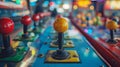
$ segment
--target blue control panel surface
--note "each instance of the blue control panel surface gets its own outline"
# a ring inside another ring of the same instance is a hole
[[[51,48],[50,45],[51,41],[52,43],[53,37],[56,35],[50,32],[53,32],[54,30],[52,26],[53,25],[49,25],[45,30],[43,34],[40,35],[40,38],[38,38],[38,41],[40,41],[40,44],[36,47],[39,48],[38,51],[37,56],[32,65],[32,67],[39,67],[37,66],[46,67],[79,67],[77,66],[82,67],[108,67],[107,65],[100,57],[96,52],[94,49],[94,48],[91,47],[91,45],[82,34],[79,33],[77,29],[76,29],[71,25],[70,29],[66,32],[69,34],[66,34],[70,36],[72,41],[73,41],[75,47],[71,48],[63,48],[66,50],[76,50],[79,56],[80,62],[78,63],[45,63],[45,61],[46,55],[49,50],[56,50],[59,48]],[[39,57],[40,54],[44,55],[41,57]],[[34,42],[32,45],[36,45]]]

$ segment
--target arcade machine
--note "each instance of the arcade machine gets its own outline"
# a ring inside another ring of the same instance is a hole
[[[81,28],[75,24],[75,21],[74,21],[72,16],[66,19],[66,18],[60,15],[55,18],[55,19],[44,18],[50,16],[50,13],[39,13],[39,16],[35,14],[35,15],[32,16],[32,20],[30,16],[26,15],[21,18],[21,24],[23,24],[23,31],[20,31],[15,38],[14,37],[11,41],[9,36],[11,32],[12,32],[14,28],[14,24],[12,20],[8,18],[1,18],[0,21],[0,34],[2,34],[3,45],[2,46],[0,49],[0,67],[40,67],[38,66],[45,67],[60,67],[64,66],[71,67],[78,67],[76,66],[85,67],[119,67],[118,59],[116,57],[112,56],[111,57],[111,53],[107,53],[106,49],[100,46],[98,42],[97,42],[85,32],[81,30]],[[114,40],[113,35],[110,40]],[[15,47],[11,47],[16,44],[17,41],[17,45]],[[33,19],[34,22],[32,26],[31,24]],[[54,24],[52,21],[50,20],[54,20]],[[117,25],[115,24],[115,30]],[[110,27],[112,27],[108,25],[108,29]],[[43,19],[44,19],[44,21],[40,21]],[[45,19],[49,20],[47,21],[45,21]],[[14,43],[12,46],[12,42],[14,42]],[[41,31],[41,29],[43,30],[45,31]],[[108,58],[104,57],[107,56]],[[114,22],[112,22],[113,23],[114,25]],[[99,46],[94,46],[97,45]],[[68,20],[69,18],[69,22]]]
[[[5,35],[5,38],[3,38],[3,42],[5,39],[4,45],[7,41],[8,42],[7,45],[3,46],[3,49],[1,49],[2,57],[0,60],[1,60],[1,66],[4,67],[5,64],[8,67],[16,67],[14,66],[22,67],[26,67],[30,66],[35,67],[41,66],[46,67],[51,66],[80,66],[84,67],[89,66],[86,64],[90,63],[89,67],[90,66],[94,67],[101,66],[107,67],[107,64],[101,59],[100,58],[91,47],[90,47],[88,42],[84,36],[80,35],[77,29],[75,28],[71,28],[68,33],[71,41],[73,41],[74,47],[70,48],[63,48],[64,41],[65,39],[63,38],[67,35],[64,36],[66,30],[68,30],[68,21],[63,17],[57,17],[55,21],[53,26],[52,25],[48,25],[48,26],[44,32],[44,34],[41,34],[39,38],[31,43],[31,45],[29,44],[28,43],[24,45],[23,43],[24,43],[28,40],[19,41],[23,44],[21,44],[13,50],[10,45],[10,44],[8,45],[10,39],[8,38],[6,42],[7,34],[8,35],[11,31],[12,33],[13,27],[13,23],[9,18],[9,22],[10,20],[12,24],[8,24],[11,23],[6,21],[8,19],[2,20],[1,18],[1,25],[3,26],[3,30],[0,32],[4,35],[3,36]],[[53,31],[53,27],[54,25],[54,28],[57,32],[58,37],[56,38],[58,46],[57,45],[58,50],[55,49],[57,48],[52,48],[51,49],[50,44],[52,41],[53,40],[51,36],[52,34],[54,37],[54,34],[50,32]],[[24,24],[29,24],[31,21],[30,17],[28,16],[23,16],[26,18],[27,22],[23,22]],[[6,33],[2,31],[7,30],[10,29],[10,31]],[[25,36],[22,36],[25,35],[26,35],[23,30],[23,34],[24,35],[21,35],[21,38]],[[9,50],[5,52],[3,50],[8,50],[5,48],[10,48]],[[20,51],[20,54],[16,54],[18,53],[17,50]],[[6,26],[6,25],[7,23],[7,26],[10,25],[7,29]],[[22,50],[23,49],[21,47],[27,48]],[[8,22],[5,24],[2,23],[6,22]],[[5,56],[3,58],[4,53],[5,53]],[[16,50],[16,53],[13,51]],[[30,22],[28,23],[28,19]],[[24,31],[26,32],[28,30]],[[90,61],[91,59],[92,61],[92,62]],[[25,21],[25,19],[23,20]],[[49,23],[51,23],[50,21]],[[27,28],[23,28],[25,29]],[[22,51],[23,53],[21,53]],[[17,55],[17,59],[16,57]],[[42,42],[39,42],[40,41]],[[29,46],[26,46],[27,45]],[[24,57],[23,55],[24,54]],[[10,58],[12,59],[9,59]],[[18,59],[19,58],[21,59]],[[97,61],[99,62],[96,62]]]

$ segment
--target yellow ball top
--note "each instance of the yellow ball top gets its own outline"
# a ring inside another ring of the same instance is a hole
[[[111,30],[114,30],[118,28],[118,24],[114,21],[110,20],[112,21],[109,21],[106,25],[107,28]]]
[[[54,29],[58,32],[62,32],[60,33],[67,31],[68,27],[68,23],[67,19],[66,19],[62,17],[58,18],[57,18],[54,23]]]

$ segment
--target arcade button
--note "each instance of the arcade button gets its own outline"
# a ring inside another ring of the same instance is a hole
[[[117,23],[116,22],[111,20],[112,21],[110,21],[106,24],[106,28],[110,30],[110,39],[107,40],[107,43],[114,44],[118,43],[117,42],[114,38],[114,29],[115,31],[118,27]]]
[[[35,36],[34,33],[28,33],[28,26],[31,24],[32,20],[29,16],[25,15],[27,16],[23,16],[21,19],[21,23],[23,24],[23,33],[21,32],[15,37],[14,41],[31,41],[31,42],[37,39],[38,36]]]
[[[68,24],[66,19],[62,17],[58,18],[55,20],[53,27],[54,25],[54,29],[58,32],[58,50],[54,51],[56,50],[49,50],[47,54],[45,62],[51,63],[52,62],[63,62],[61,63],[68,62],[79,62],[79,58],[78,57],[76,58],[77,60],[73,61],[75,60],[71,60],[71,61],[69,60],[74,58],[70,56],[72,55],[72,54],[75,54],[73,50],[73,53],[71,54],[71,51],[69,50],[67,51],[63,49],[64,36],[64,32],[67,31],[68,27]]]
[[[2,61],[7,62],[18,62],[24,58],[26,50],[20,49],[18,52],[18,47],[12,47],[12,45],[16,45],[17,44],[18,46],[19,44],[19,42],[16,42],[16,44],[14,44],[14,42],[10,43],[10,38],[9,34],[14,30],[14,22],[9,18],[8,18],[4,17],[6,18],[1,18],[0,21],[0,33],[2,34],[3,44],[3,48],[0,48],[0,62],[4,62]],[[25,48],[27,47],[22,47]]]

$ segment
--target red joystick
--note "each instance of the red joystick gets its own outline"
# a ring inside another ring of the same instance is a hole
[[[28,38],[29,36],[27,32],[27,28],[29,24],[30,25],[32,21],[32,20],[29,16],[25,15],[27,16],[23,16],[21,20],[21,22],[24,26],[23,25],[23,30],[24,34],[21,36],[24,38]]]
[[[32,18],[32,19],[34,22],[34,30],[33,28],[34,32],[36,29],[36,25],[37,27],[36,22],[38,22],[40,18],[39,15],[40,14],[34,14]]]
[[[0,33],[5,34],[3,35],[7,35],[11,33],[14,29],[14,22],[9,18],[5,18],[7,17],[0,19]]]
[[[32,17],[32,20],[36,22],[39,21],[40,17],[38,14],[34,14]]]
[[[32,21],[30,16],[26,15],[27,16],[23,16],[21,20],[21,23],[25,25],[27,25],[31,24]]]
[[[8,18],[4,17],[6,18],[1,18],[0,21],[0,32],[2,35],[3,43],[3,47],[5,47],[1,50],[0,57],[7,57],[15,55],[15,52],[10,45],[10,38],[9,34],[14,30],[14,22],[9,18]]]

